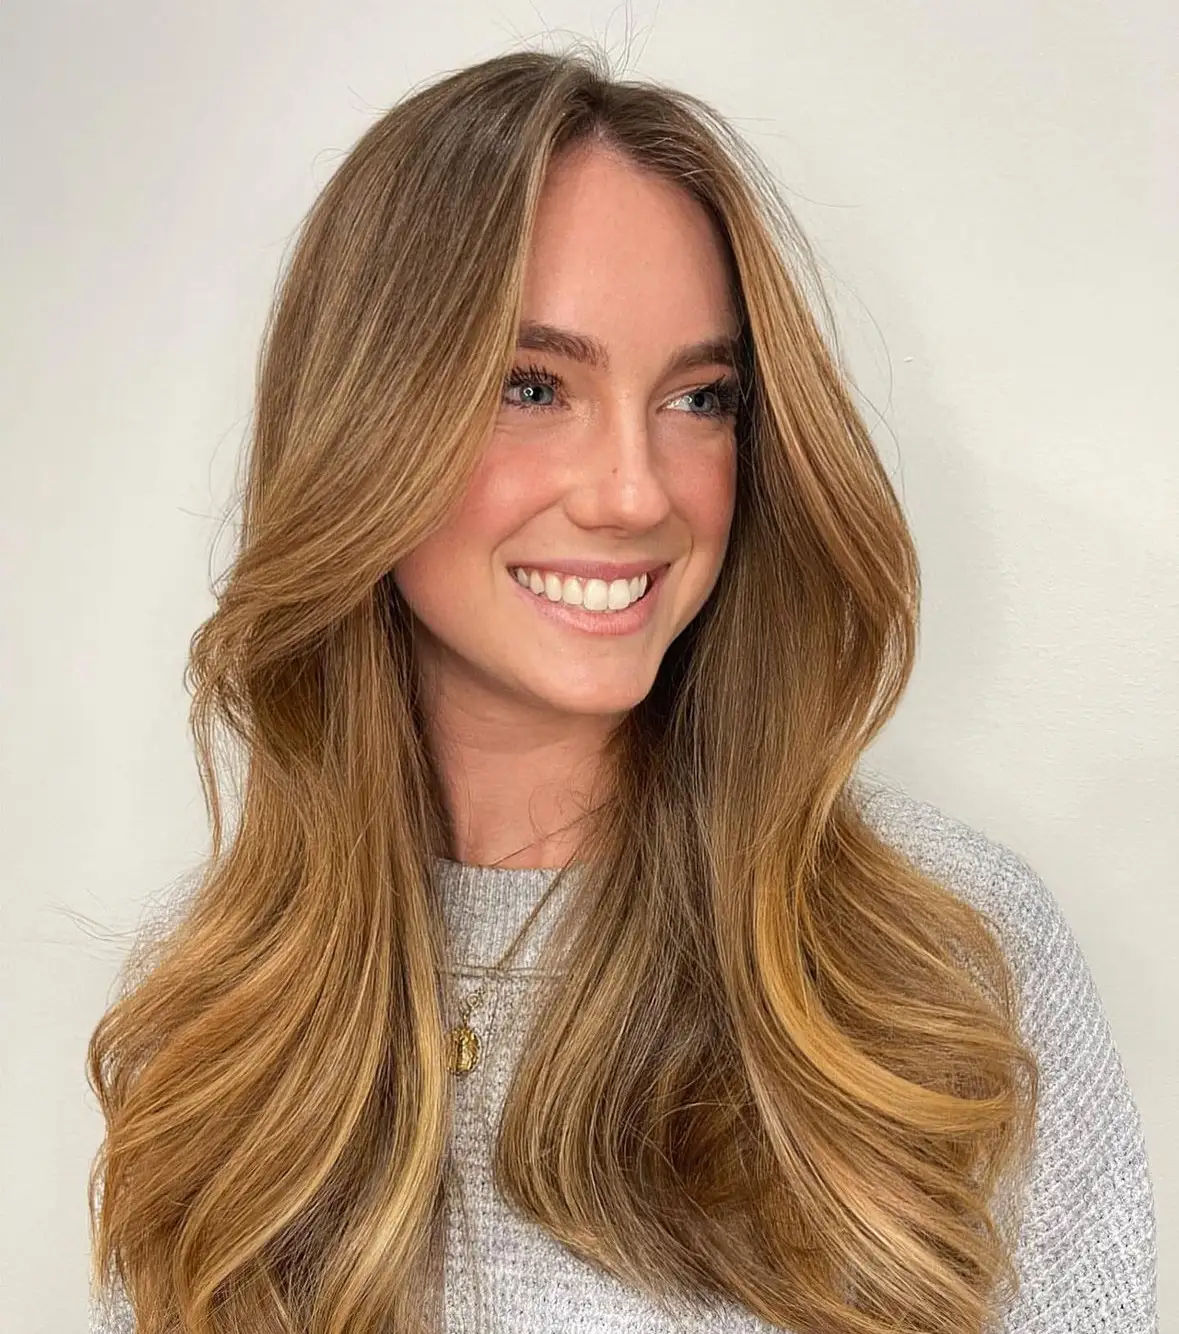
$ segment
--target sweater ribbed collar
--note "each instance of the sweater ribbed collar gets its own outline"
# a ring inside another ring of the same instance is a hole
[[[499,960],[557,874],[559,868],[510,868],[470,865],[435,856],[435,874],[440,893],[452,967],[488,967]],[[503,971],[513,973],[535,968],[541,948],[565,904],[577,874],[576,865],[567,872],[535,919]]]

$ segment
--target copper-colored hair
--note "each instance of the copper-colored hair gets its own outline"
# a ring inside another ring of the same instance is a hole
[[[707,604],[668,651],[653,689],[609,740],[616,792],[587,825],[578,890],[547,946],[561,965],[508,1091],[494,1162],[498,1186],[518,1208],[574,1251],[675,1310],[725,1297],[801,1334],[978,1332],[1015,1283],[1010,1240],[994,1207],[1002,1184],[1027,1161],[1035,1101],[1035,1060],[1019,1039],[1009,967],[984,917],[893,851],[868,825],[854,799],[853,766],[895,708],[912,670],[920,586],[914,548],[897,500],[810,305],[808,251],[763,167],[713,110],[684,92],[612,78],[598,53],[513,54],[455,72],[401,101],[362,137],[312,207],[280,288],[261,364],[238,555],[191,647],[192,723],[212,827],[211,855],[177,922],[136,957],[136,975],[93,1032],[87,1069],[107,1122],[91,1178],[95,1283],[125,1288],[141,1334],[405,1334],[438,1328],[450,1118],[443,932],[431,857],[453,847],[424,737],[409,615],[389,572],[457,503],[495,420],[513,353],[531,221],[553,155],[591,137],[681,187],[710,212],[731,256],[747,352],[734,520],[724,567]],[[244,758],[239,812],[228,835],[218,780],[220,735]]]

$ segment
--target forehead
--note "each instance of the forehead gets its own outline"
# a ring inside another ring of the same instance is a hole
[[[594,331],[608,344],[625,328],[661,336],[674,325],[677,343],[736,333],[733,275],[722,233],[705,208],[685,190],[633,162],[618,151],[582,145],[561,155],[551,166],[540,198],[526,266],[523,299],[523,322]]]

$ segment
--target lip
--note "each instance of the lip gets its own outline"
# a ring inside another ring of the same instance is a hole
[[[527,599],[539,614],[567,627],[589,634],[601,636],[619,636],[634,633],[644,627],[650,621],[669,564],[634,567],[635,574],[648,573],[648,588],[642,598],[621,611],[594,613],[558,601],[554,602],[522,586],[511,572],[517,565],[505,569],[505,575],[518,595]],[[543,567],[555,573],[566,573],[562,567]],[[590,568],[612,568],[600,565]],[[615,578],[629,577],[619,573]],[[623,569],[632,567],[618,566]]]
[[[515,561],[509,562],[509,569],[521,568],[577,577],[582,579],[599,578],[607,582],[620,578],[629,579],[644,573],[654,577],[655,572],[667,568],[669,563],[665,561],[637,561],[622,563],[582,560],[566,560],[554,562],[539,562]]]

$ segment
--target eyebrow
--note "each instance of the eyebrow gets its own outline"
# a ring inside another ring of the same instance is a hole
[[[591,336],[534,321],[526,321],[521,324],[517,339],[517,349],[547,352],[605,371],[609,370],[609,357],[605,345]],[[665,374],[704,365],[721,364],[734,370],[738,368],[741,340],[739,336],[722,336],[681,346],[671,356],[665,369]]]

